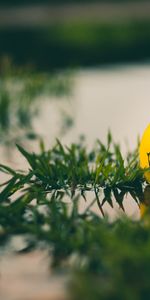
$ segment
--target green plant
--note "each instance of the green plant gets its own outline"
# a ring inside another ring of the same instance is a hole
[[[57,206],[62,205],[66,206],[66,199],[70,199],[70,204],[75,209],[74,205],[79,201],[79,195],[87,204],[89,191],[93,193],[93,200],[85,210],[85,216],[90,210],[92,205],[96,202],[102,215],[104,216],[103,206],[107,201],[112,208],[114,197],[120,208],[124,210],[123,203],[125,195],[130,194],[137,203],[139,205],[143,198],[143,171],[139,170],[137,156],[136,152],[128,155],[124,162],[119,146],[113,143],[110,133],[108,135],[108,141],[106,146],[98,141],[94,150],[88,151],[83,143],[73,144],[69,147],[63,147],[59,140],[56,144],[50,151],[45,151],[43,143],[41,145],[41,153],[37,154],[28,152],[20,146],[17,147],[21,153],[26,159],[29,164],[29,170],[25,172],[16,171],[4,165],[0,164],[0,170],[5,173],[10,177],[8,181],[4,183],[0,194],[0,208],[3,215],[4,212],[5,218],[0,218],[2,227],[6,229],[7,221],[10,225],[11,218],[8,218],[8,211],[12,214],[12,220],[18,223],[18,217],[15,216],[19,211],[21,219],[19,223],[19,230],[21,230],[23,224],[28,224],[28,218],[21,222],[24,217],[24,212],[29,209],[32,202],[36,200],[36,206],[31,207],[34,210],[42,205],[48,206],[52,203]],[[11,232],[14,228],[11,223],[10,228]],[[79,214],[77,209],[76,215]]]
[[[70,274],[69,286],[70,296],[73,300],[85,298],[89,300],[131,299],[136,300],[148,299],[150,294],[149,282],[150,278],[150,244],[149,215],[139,221],[132,221],[124,217],[111,223],[104,216],[103,206],[106,201],[113,207],[114,199],[124,211],[123,202],[126,194],[130,194],[138,205],[143,201],[143,192],[145,185],[145,181],[143,177],[143,171],[139,169],[137,151],[130,153],[123,159],[119,145],[115,144],[109,132],[106,146],[98,140],[93,150],[87,150],[84,140],[78,144],[73,144],[69,147],[65,147],[58,141],[52,149],[46,152],[42,141],[40,154],[30,153],[18,145],[18,149],[28,162],[30,168],[25,172],[15,170],[7,166],[0,164],[0,170],[8,176],[8,180],[1,185],[0,200],[0,246],[7,245],[7,241],[14,236],[21,235],[24,239],[23,248],[18,251],[22,253],[36,248],[47,249],[50,254],[53,268],[62,268]],[[96,201],[101,214],[93,212],[91,208]],[[85,208],[81,213],[80,208],[80,201],[85,201]],[[93,200],[89,200],[88,193],[93,192]]]
[[[40,103],[46,99],[51,100],[53,95],[58,100],[65,96],[67,100],[67,98],[71,93],[72,84],[70,74],[66,72],[49,73],[35,72],[31,67],[21,68],[14,67],[14,66],[8,58],[4,58],[1,63],[0,95],[0,127],[1,143],[8,143],[16,141],[23,138],[36,138],[37,136],[32,126],[34,117],[39,113],[39,107]],[[66,124],[65,128],[70,125]]]
[[[26,27],[8,28],[0,28],[0,38],[1,42],[0,49],[0,56],[6,54],[12,58],[17,65],[25,65],[30,63],[39,70],[49,72],[49,70],[57,70],[69,68],[93,67],[110,65],[118,63],[140,62],[141,61],[145,62],[149,60],[150,46],[150,23],[148,19],[130,20],[125,21],[123,16],[118,19],[105,22],[101,20],[93,23],[92,21],[83,22],[79,19],[75,21],[58,24],[52,24],[48,26],[39,26],[30,28]],[[34,40],[34,45],[32,48],[31,46]]]
[[[1,165],[1,170],[4,171],[13,175],[9,182],[2,192],[3,198],[1,195],[2,200],[6,201],[6,197],[5,193],[5,189],[8,190],[9,183],[15,180],[12,191],[8,192],[14,195],[18,190],[22,193],[22,197],[30,198],[30,201],[36,197],[37,201],[41,199],[41,194],[47,196],[60,191],[67,194],[71,198],[78,193],[86,200],[86,192],[92,191],[96,201],[103,215],[102,207],[106,201],[113,207],[113,196],[123,210],[123,203],[124,197],[128,192],[138,204],[142,201],[143,193],[143,172],[138,165],[137,152],[127,155],[126,159],[124,160],[121,154],[119,146],[115,144],[112,140],[111,134],[109,132],[107,144],[106,146],[99,141],[97,141],[96,147],[90,151],[88,151],[83,143],[73,144],[69,147],[63,147],[59,140],[51,150],[47,151],[43,150],[45,145],[41,144],[42,152],[38,154],[28,152],[20,146],[18,144],[18,148],[21,153],[26,159],[30,167],[27,174],[23,174]],[[24,189],[24,185],[26,185],[25,191]],[[101,197],[101,202],[99,197]]]
[[[119,220],[113,224],[103,223],[98,221],[97,224],[92,221],[89,227],[82,237],[85,243],[85,247],[75,266],[75,270],[70,287],[73,300],[79,299],[96,300],[100,299],[105,300],[117,300],[124,299],[141,300],[148,299],[150,294],[149,282],[150,278],[150,229],[148,225],[146,228],[142,222],[132,222],[128,220]]]

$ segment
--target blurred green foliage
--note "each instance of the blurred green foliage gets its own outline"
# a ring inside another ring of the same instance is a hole
[[[72,300],[82,299],[95,300],[103,299],[101,300],[145,300],[150,298],[150,288],[149,284],[150,276],[150,227],[145,227],[143,222],[132,222],[128,220],[120,220],[111,225],[106,223],[100,222],[100,220],[92,220],[85,229],[81,239],[83,241],[84,249],[77,261],[74,274],[71,285]]]
[[[94,3],[92,2],[99,3],[119,3],[130,2],[130,0],[97,0],[91,1],[93,0],[42,0],[44,1],[38,0],[1,0],[1,5],[18,5],[41,4],[59,4],[82,3]],[[142,2],[142,0],[132,0],[132,2]],[[149,0],[145,0],[148,2],[149,2]]]
[[[7,57],[1,61],[0,76],[0,127],[1,143],[8,143],[16,141],[20,138],[26,137],[31,138],[36,138],[36,133],[34,133],[32,127],[34,116],[39,113],[39,107],[40,103],[45,101],[45,99],[49,99],[50,102],[53,96],[55,96],[55,100],[65,96],[67,98],[71,94],[72,84],[71,77],[69,72],[50,73],[35,72],[31,67],[21,68],[15,67]],[[64,124],[66,119],[65,117],[63,123],[66,129],[68,124]]]
[[[135,21],[122,23],[111,22],[107,24],[99,23],[91,23],[85,24],[81,22],[49,26],[49,28],[44,27],[40,28],[0,28],[0,41],[1,39],[0,52],[0,56],[8,55],[14,60],[15,64],[30,64],[37,67],[39,69],[48,70],[70,67],[101,65],[120,62],[125,62],[145,60],[149,59],[150,47],[150,21]]]

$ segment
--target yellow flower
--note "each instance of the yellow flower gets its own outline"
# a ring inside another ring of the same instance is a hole
[[[141,140],[140,147],[140,167],[143,169],[149,168],[150,166],[150,123],[144,132],[143,136]],[[145,177],[148,182],[150,182],[150,171],[146,171],[145,173]]]
[[[144,132],[144,133],[141,140],[140,147],[140,152],[139,150],[140,158],[140,166],[142,169],[146,169],[150,168],[150,123]],[[140,207],[141,217],[142,217],[146,214],[150,207],[150,185],[149,185],[145,188],[144,195],[144,199],[143,203],[141,203]],[[148,183],[150,183],[150,171],[145,171],[144,175]]]
[[[143,203],[141,203],[140,206],[140,213],[141,219],[147,212],[147,206]]]

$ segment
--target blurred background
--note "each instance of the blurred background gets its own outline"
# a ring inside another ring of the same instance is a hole
[[[95,1],[85,0],[54,0],[33,0],[27,1],[0,0],[0,7],[0,113],[1,141],[9,142],[18,139],[22,133],[19,128],[28,128],[27,137],[33,138],[35,133],[41,135],[48,143],[54,141],[56,137],[61,136],[66,143],[76,139],[82,134],[86,136],[88,145],[93,143],[96,138],[104,139],[109,128],[118,141],[128,143],[130,147],[135,147],[138,135],[142,133],[149,120],[149,93],[150,71],[149,65],[150,51],[150,1],[100,0]],[[37,111],[40,106],[40,113],[37,118]],[[73,129],[67,132],[67,128]],[[55,101],[57,98],[62,101]]]
[[[16,142],[21,143],[30,149],[38,151],[41,138],[48,148],[54,143],[56,138],[60,138],[63,143],[67,144],[78,141],[80,137],[85,136],[87,147],[91,147],[98,137],[104,142],[109,128],[116,142],[121,143],[123,152],[136,148],[138,138],[150,121],[150,0],[140,0],[58,0],[0,0],[0,145],[1,162],[6,163],[16,168],[25,168],[24,163],[15,149]],[[17,259],[15,261],[8,257],[1,260],[4,276],[0,283],[2,299],[14,300],[20,299],[25,292],[28,299],[63,299],[63,281],[51,279],[52,285],[47,279],[47,269],[40,272],[38,263],[41,258],[39,254],[29,255],[24,262]],[[137,207],[130,203],[127,210],[130,216],[138,216]],[[34,267],[30,270],[19,266],[27,264],[35,260]],[[42,298],[37,298],[37,286],[40,286]],[[39,275],[40,285],[37,284],[37,271]],[[34,284],[30,282],[30,277],[35,278]],[[8,291],[7,286],[8,282],[12,283]],[[54,290],[51,298],[50,291]],[[29,296],[26,292],[28,286]]]

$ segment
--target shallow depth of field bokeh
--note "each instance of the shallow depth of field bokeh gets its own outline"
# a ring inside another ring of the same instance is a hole
[[[130,1],[120,0],[70,0],[25,0],[0,0],[0,155],[1,184],[0,203],[0,300],[30,300],[85,299],[124,299],[141,300],[148,299],[150,295],[149,282],[150,277],[149,260],[150,247],[149,220],[141,220],[139,207],[145,185],[142,172],[139,168],[137,147],[145,127],[149,124],[150,82],[150,1],[134,0]],[[102,197],[104,192],[103,208],[98,197]],[[48,179],[52,181],[50,192]],[[78,200],[79,192],[82,199]],[[70,206],[69,198],[73,199]],[[70,166],[67,159],[71,162]]]

